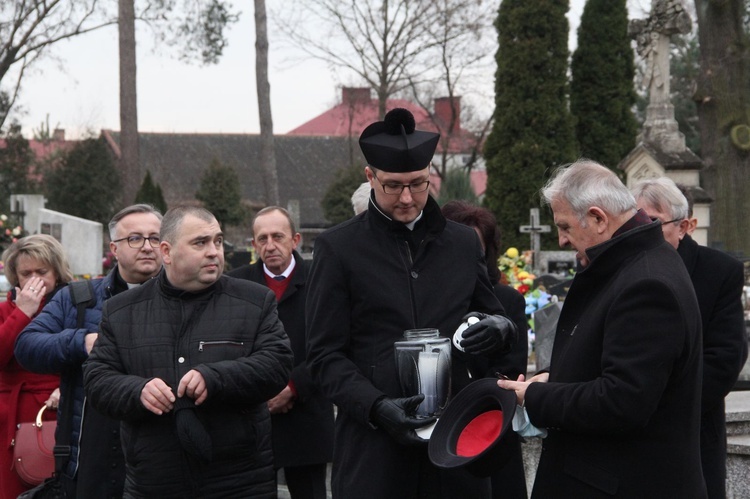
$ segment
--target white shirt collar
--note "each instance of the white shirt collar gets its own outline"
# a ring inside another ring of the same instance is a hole
[[[296,266],[296,262],[294,257],[292,257],[290,264],[281,275],[285,278],[288,278]],[[271,272],[267,267],[264,262],[263,267],[265,274],[272,278],[278,276]]]

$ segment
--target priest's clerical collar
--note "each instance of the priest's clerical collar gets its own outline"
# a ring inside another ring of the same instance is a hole
[[[371,192],[370,203],[377,211],[383,217],[392,223],[399,223],[390,216],[383,211],[377,203],[374,196],[374,192]],[[412,221],[408,223],[404,223],[404,228],[405,227],[411,231],[413,231],[416,223],[423,217],[424,211],[423,209],[416,218]]]
[[[412,222],[407,223],[403,224],[410,230],[413,231],[416,224],[423,216],[424,211],[422,209],[419,214]]]
[[[264,262],[263,269],[266,275],[272,278],[279,276],[282,276],[287,279],[294,269],[296,265],[296,262],[293,256],[288,267],[284,271],[283,273],[278,275],[271,272],[268,268]]]

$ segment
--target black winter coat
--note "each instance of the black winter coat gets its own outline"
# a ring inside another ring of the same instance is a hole
[[[338,408],[332,486],[334,498],[412,498],[427,485],[420,477],[433,474],[432,485],[442,489],[430,497],[487,497],[470,489],[474,485],[489,493],[489,480],[458,478],[446,472],[439,472],[427,461],[427,447],[407,447],[400,445],[383,430],[374,428],[370,422],[370,411],[379,397],[403,397],[397,375],[393,343],[403,339],[404,330],[416,328],[438,328],[442,336],[451,337],[467,311],[502,313],[502,308],[491,288],[478,237],[471,228],[444,219],[435,201],[429,198],[421,219],[412,233],[401,223],[392,221],[381,214],[372,200],[367,211],[321,234],[316,240],[306,308],[308,335],[308,364],[314,379]],[[454,349],[452,353],[453,394],[470,382],[469,368],[474,368],[472,356],[462,355]]]
[[[533,425],[550,429],[543,447],[532,495],[537,498],[703,498],[706,494],[701,471],[699,445],[701,360],[701,326],[697,301],[688,274],[673,247],[664,241],[660,222],[635,228],[587,250],[590,264],[576,275],[565,300],[558,323],[551,359],[549,383],[531,383],[526,392],[525,405]]]
[[[266,402],[286,385],[292,364],[292,352],[276,311],[276,301],[272,292],[256,284],[223,276],[208,288],[195,294],[171,288],[163,271],[158,277],[137,288],[112,298],[104,304],[100,336],[84,368],[85,390],[92,405],[111,417],[122,420],[122,439],[127,467],[125,497],[273,498],[276,494],[270,436],[270,419]],[[206,382],[208,398],[194,410],[212,440],[212,460],[205,464],[183,451],[176,434],[174,411],[158,416],[145,409],[140,400],[141,391],[150,378],[161,377],[175,392],[180,379],[191,369],[199,370]]]
[[[332,404],[322,394],[313,382],[305,361],[305,303],[307,288],[308,263],[295,251],[295,267],[287,288],[278,303],[278,313],[290,341],[294,356],[294,366],[291,376],[297,395],[293,408],[288,413],[272,415],[272,438],[275,468],[326,463],[332,461],[334,417]],[[229,276],[252,281],[264,285],[266,281],[262,261],[258,260],[255,264],[243,266],[228,273]]]
[[[729,255],[714,249],[700,246],[689,236],[685,236],[677,249],[684,262],[693,283],[701,313],[703,329],[703,368],[701,410],[701,457],[709,498],[725,497],[726,462],[726,432],[724,399],[736,382],[748,355],[748,350],[741,297],[744,283],[744,273],[742,263]]]

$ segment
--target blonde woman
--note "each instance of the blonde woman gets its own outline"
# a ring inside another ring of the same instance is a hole
[[[28,488],[19,478],[13,469],[11,441],[18,423],[32,421],[42,405],[57,406],[50,398],[59,385],[58,375],[32,373],[23,369],[14,358],[13,351],[16,338],[51,298],[54,293],[73,278],[62,247],[56,239],[47,235],[31,235],[14,242],[3,254],[2,258],[5,263],[5,274],[13,288],[8,294],[7,301],[0,303],[0,435],[3,445],[0,451],[0,499],[14,499]],[[56,419],[55,411],[46,411],[43,419]]]

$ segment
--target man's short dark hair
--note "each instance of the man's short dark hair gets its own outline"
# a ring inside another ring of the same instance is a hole
[[[212,223],[217,218],[208,210],[200,206],[186,205],[181,205],[170,209],[164,215],[161,226],[160,239],[173,244],[174,243],[182,221],[188,215],[194,216],[206,222]]]

